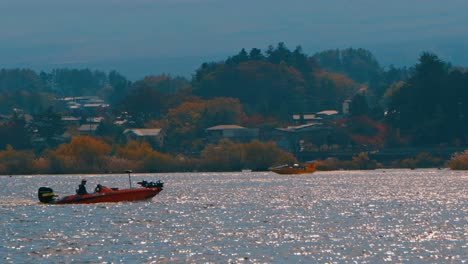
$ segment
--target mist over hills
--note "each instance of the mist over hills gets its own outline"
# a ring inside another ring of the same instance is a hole
[[[455,65],[468,66],[468,17],[466,13],[468,2],[461,0],[441,1],[437,0],[387,1],[355,0],[319,0],[315,1],[301,0],[286,1],[272,0],[246,1],[202,0],[116,1],[110,0],[65,2],[56,0],[32,1],[0,2],[0,55],[2,68],[23,67],[46,71],[55,68],[89,68],[107,71],[116,70],[133,80],[149,75],[164,73],[189,77],[204,62],[223,60],[244,48],[248,50],[255,48],[265,50],[268,46],[283,42],[290,48],[300,45],[306,54],[311,56],[317,52],[329,49],[362,48],[371,51],[382,65],[409,66],[414,65],[422,51],[434,52],[442,59]]]

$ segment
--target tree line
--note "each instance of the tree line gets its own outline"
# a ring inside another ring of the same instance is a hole
[[[100,114],[104,117],[94,138],[112,146],[124,146],[129,143],[122,135],[123,128],[113,123],[125,112],[131,119],[130,127],[159,127],[167,131],[166,141],[163,147],[150,146],[165,155],[199,158],[209,145],[205,138],[205,129],[210,126],[229,123],[264,129],[290,125],[292,113],[314,113],[322,110],[335,109],[341,111],[344,100],[350,100],[350,114],[333,121],[333,142],[343,147],[348,143],[376,149],[405,147],[434,146],[463,146],[467,144],[468,127],[466,120],[468,113],[468,72],[465,68],[455,67],[439,58],[436,54],[425,52],[421,54],[417,63],[410,68],[381,67],[370,51],[362,49],[327,50],[308,56],[299,45],[291,51],[283,42],[263,50],[256,48],[249,50],[244,49],[222,61],[202,63],[190,79],[166,75],[150,76],[132,82],[116,71],[106,72],[87,69],[56,69],[49,72],[36,72],[29,69],[0,69],[0,114],[13,116],[0,123],[0,149],[31,152],[36,159],[58,150],[65,143],[53,141],[64,132],[78,135],[61,122],[61,117],[71,114],[56,108],[56,98],[89,95],[97,95],[110,104],[110,109]],[[46,141],[41,148],[35,147],[31,139],[33,135],[41,135]],[[78,113],[83,120],[88,117],[86,113]],[[32,120],[26,120],[26,113],[32,115]]]

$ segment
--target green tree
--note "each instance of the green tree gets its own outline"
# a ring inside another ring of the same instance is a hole
[[[121,102],[128,94],[132,85],[130,81],[126,79],[126,78],[116,71],[111,71],[108,76],[108,80],[109,84],[108,86],[103,88],[100,92],[103,98],[107,99],[110,104],[115,105]]]
[[[351,103],[350,112],[353,116],[367,115],[369,111],[369,107],[367,103],[367,100],[365,94],[357,93],[353,98]]]
[[[34,116],[33,121],[31,125],[33,130],[35,131],[38,136],[44,138],[47,144],[52,147],[56,147],[57,142],[54,137],[60,136],[64,133],[66,129],[64,123],[63,123],[61,114],[55,111],[54,111],[53,107],[49,107],[47,110]]]
[[[132,116],[139,118],[140,126],[152,119],[157,119],[166,114],[169,109],[179,104],[183,100],[190,98],[190,92],[187,94],[189,84],[184,78],[171,78],[165,75],[159,76],[148,76],[141,80],[133,83],[130,93],[122,101],[118,108],[128,112]]]
[[[455,99],[455,86],[450,85],[449,65],[439,59],[435,54],[429,53],[423,53],[419,59],[419,63],[416,65],[414,73],[401,88],[393,92],[390,101],[387,119],[394,126],[400,128],[402,136],[411,137],[411,142],[416,145],[428,145],[442,143],[448,143],[458,129],[455,127],[457,123],[453,118],[458,118],[460,114],[458,107],[458,102],[463,102],[464,98]]]
[[[31,148],[31,143],[29,137],[29,132],[26,126],[26,122],[24,117],[15,114],[12,119],[7,122],[0,125],[0,148],[5,148],[8,144],[13,148],[21,150]]]
[[[10,92],[26,90],[27,91],[32,91],[39,90],[43,88],[43,84],[41,80],[37,74],[33,71],[29,69],[2,69],[0,72],[0,91],[2,92],[6,91]]]
[[[313,56],[321,66],[328,70],[339,73],[343,73],[345,74],[354,80],[363,83],[368,82],[378,77],[382,73],[382,69],[376,59],[370,51],[363,49],[357,49],[349,48],[342,50],[328,50],[318,53]]]
[[[89,69],[54,69],[51,73],[52,85],[52,89],[56,91],[59,95],[64,96],[73,96],[96,95],[99,91],[99,90],[105,86],[108,80],[107,74],[103,72],[99,71],[93,71]]]

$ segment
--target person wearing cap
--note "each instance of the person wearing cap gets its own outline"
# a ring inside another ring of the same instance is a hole
[[[82,179],[81,184],[79,184],[79,186],[76,192],[79,195],[88,194],[87,189],[86,191],[86,186],[85,186],[87,181],[85,180],[87,179]]]

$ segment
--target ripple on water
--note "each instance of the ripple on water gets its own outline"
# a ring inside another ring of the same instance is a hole
[[[137,263],[260,262],[291,263],[304,262],[317,262],[321,263],[344,262],[372,263],[381,262],[461,262],[466,260],[467,212],[467,178],[464,173],[444,170],[380,170],[376,171],[354,171],[320,172],[304,176],[283,176],[270,173],[187,173],[148,175],[136,174],[135,179],[164,180],[166,189],[149,202],[84,205],[42,205],[35,200],[38,186],[51,186],[59,194],[67,194],[74,191],[81,175],[53,176],[1,177],[0,184],[8,187],[0,190],[3,200],[0,204],[0,255],[4,263],[35,262],[69,263],[74,262],[102,263],[109,262]],[[86,175],[89,184],[99,183],[122,188],[128,185],[127,175]]]

